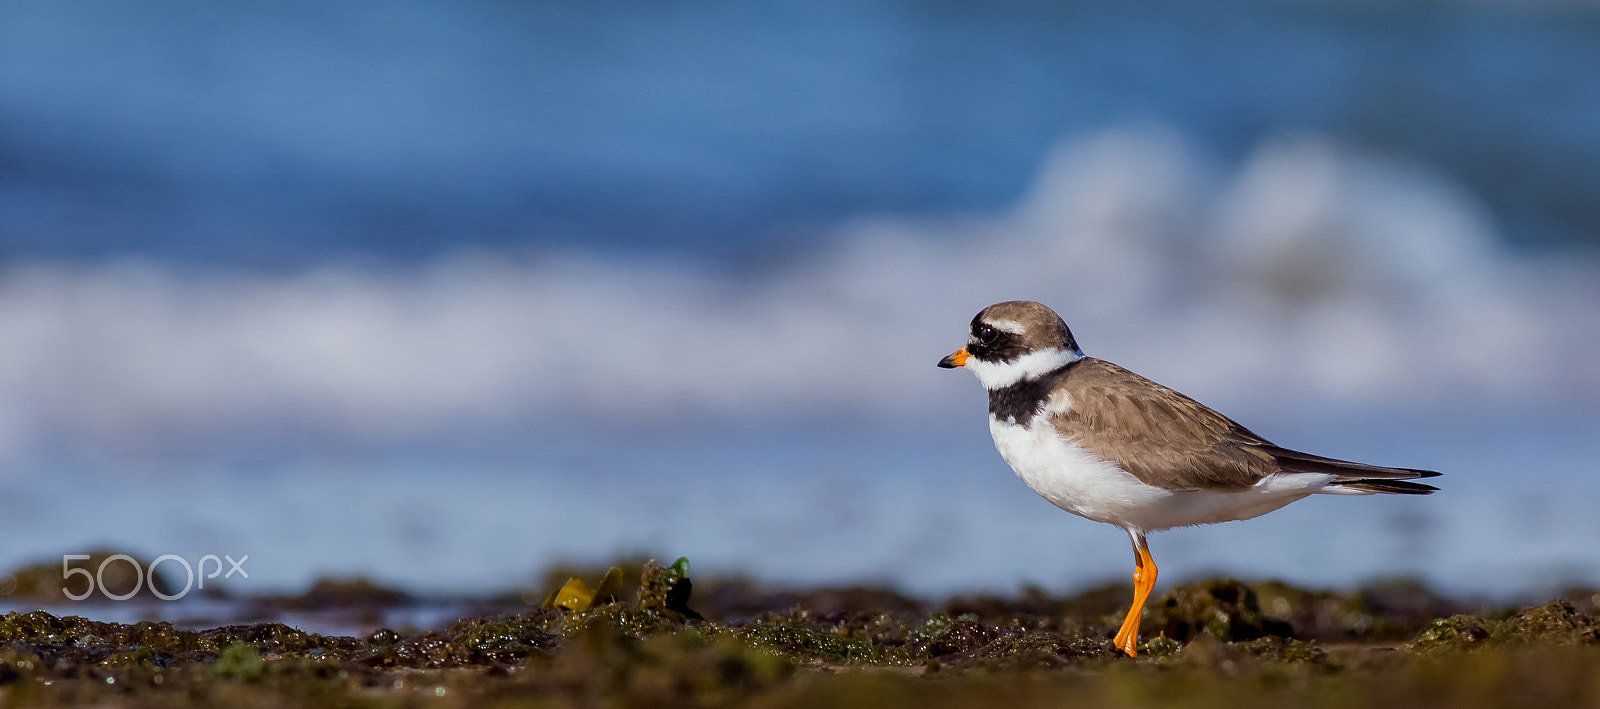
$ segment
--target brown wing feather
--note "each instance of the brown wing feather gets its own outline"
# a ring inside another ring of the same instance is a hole
[[[1103,360],[1085,358],[1072,366],[1061,381],[1070,398],[1070,410],[1051,419],[1059,432],[1075,439],[1090,452],[1117,465],[1145,483],[1170,490],[1219,489],[1242,489],[1257,483],[1262,477],[1282,470],[1274,456],[1260,448],[1272,444],[1237,423],[1178,392]]]

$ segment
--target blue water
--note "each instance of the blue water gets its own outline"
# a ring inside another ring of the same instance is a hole
[[[7,562],[114,545],[147,562],[158,554],[248,556],[249,577],[217,582],[238,595],[299,591],[316,575],[364,575],[420,593],[478,595],[528,588],[541,570],[559,561],[598,562],[627,552],[690,556],[702,574],[749,574],[766,581],[796,585],[882,583],[929,595],[974,590],[1013,591],[1026,582],[1063,591],[1126,575],[1130,553],[1120,530],[1068,516],[1035,496],[998,460],[977,415],[950,414],[975,425],[950,427],[936,435],[882,431],[867,435],[745,431],[729,438],[699,435],[635,444],[567,440],[521,458],[290,463],[270,468],[196,466],[181,470],[119,470],[116,475],[62,471],[6,484]],[[1336,587],[1395,576],[1422,578],[1454,593],[1511,595],[1600,581],[1600,554],[1590,542],[1600,531],[1600,489],[1586,460],[1596,453],[1592,430],[1567,424],[1470,426],[1412,421],[1385,430],[1343,420],[1256,425],[1279,442],[1352,458],[1440,468],[1442,492],[1427,498],[1313,497],[1257,520],[1156,534],[1151,542],[1166,579],[1177,581],[1215,572]]]
[[[1105,128],[1145,122],[1174,126],[1221,164],[1235,164],[1266,138],[1287,132],[1327,133],[1364,149],[1407,156],[1446,170],[1487,201],[1516,243],[1594,243],[1590,188],[1600,176],[1600,10],[1581,4],[1262,2],[929,3],[896,1],[648,3],[453,2],[406,0],[345,4],[335,11],[309,1],[205,8],[13,1],[0,10],[0,244],[11,254],[77,258],[129,252],[257,267],[297,266],[331,256],[412,260],[471,246],[516,249],[538,244],[712,253],[756,263],[794,250],[797,239],[853,215],[1000,209],[1018,199],[1051,144]]]

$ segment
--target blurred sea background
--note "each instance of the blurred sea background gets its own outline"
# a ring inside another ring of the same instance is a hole
[[[193,4],[23,1],[0,4],[0,569],[105,547],[154,556],[248,555],[250,577],[226,582],[243,595],[298,590],[322,575],[364,576],[421,594],[472,594],[519,587],[556,562],[599,563],[629,552],[690,556],[697,570],[796,585],[883,583],[919,594],[1076,588],[1132,573],[1125,535],[1054,509],[1018,481],[991,447],[983,392],[969,374],[936,369],[982,306],[1009,298],[1045,301],[1065,316],[1084,348],[1206,402],[1282,445],[1332,456],[1446,472],[1432,498],[1314,497],[1253,521],[1159,533],[1151,543],[1166,580],[1217,572],[1341,588],[1384,577],[1413,577],[1455,593],[1495,595],[1600,581],[1600,148],[1600,5],[1590,2],[973,2],[866,0],[559,3],[421,0]]]

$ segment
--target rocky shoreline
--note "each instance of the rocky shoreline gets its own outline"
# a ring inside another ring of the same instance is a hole
[[[113,623],[35,611],[0,616],[0,702],[7,706],[538,706],[1057,706],[1069,701],[1096,706],[1271,706],[1338,705],[1499,706],[1542,698],[1541,706],[1600,706],[1600,624],[1594,617],[1600,594],[1575,590],[1562,599],[1524,608],[1484,608],[1439,597],[1418,584],[1392,583],[1346,593],[1216,579],[1173,587],[1146,610],[1140,657],[1123,657],[1109,643],[1130,591],[1119,584],[1059,598],[1034,589],[1012,596],[957,597],[934,604],[880,589],[771,590],[743,581],[703,582],[695,588],[682,561],[671,567],[648,562],[589,588],[580,575],[553,590],[537,608],[507,597],[501,612],[462,618],[448,627],[430,630],[381,628],[363,636],[322,635],[271,622],[190,629],[167,622]],[[267,607],[353,604],[405,603],[405,595],[362,584],[322,584],[298,599],[277,599]]]

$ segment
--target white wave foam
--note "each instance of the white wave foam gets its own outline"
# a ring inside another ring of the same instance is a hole
[[[1484,209],[1448,179],[1412,163],[1345,150],[1317,136],[1289,136],[1266,143],[1232,175],[1196,159],[1179,135],[1139,128],[1068,143],[1048,159],[1031,193],[1009,213],[991,216],[877,219],[844,226],[831,245],[805,262],[755,280],[719,275],[694,263],[620,261],[570,254],[527,263],[468,254],[405,272],[336,267],[287,276],[193,273],[148,263],[77,266],[11,263],[0,281],[0,451],[27,452],[42,438],[120,447],[155,438],[248,435],[263,424],[311,429],[336,439],[383,443],[580,412],[602,426],[679,420],[707,413],[752,418],[781,416],[789,408],[931,418],[970,401],[976,386],[932,366],[963,341],[965,323],[981,306],[1002,299],[1034,298],[1059,308],[1089,353],[1113,359],[1203,398],[1271,410],[1283,400],[1365,407],[1455,408],[1592,401],[1600,391],[1594,262],[1541,262],[1503,252]]]

